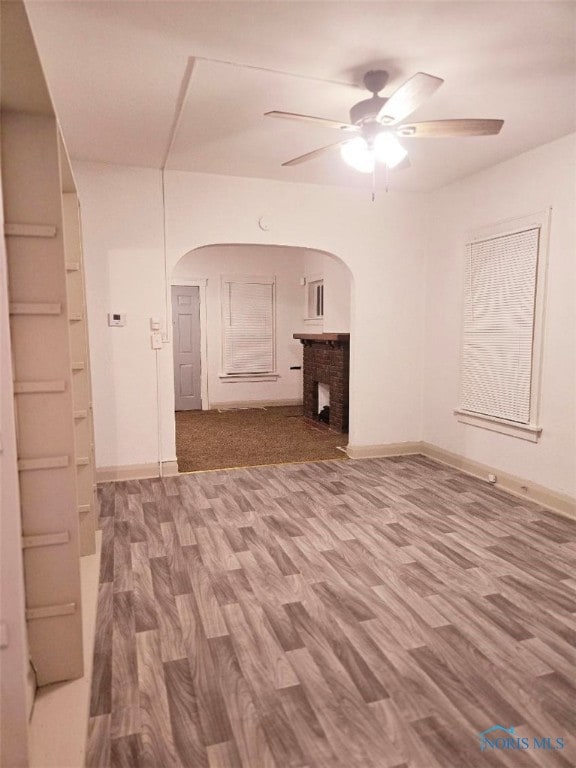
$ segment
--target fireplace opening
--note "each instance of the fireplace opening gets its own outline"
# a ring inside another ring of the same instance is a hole
[[[316,415],[317,420],[327,425],[330,424],[330,386],[321,382],[317,382],[317,417]]]

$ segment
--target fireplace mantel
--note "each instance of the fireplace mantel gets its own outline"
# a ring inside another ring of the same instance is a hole
[[[299,339],[303,344],[307,342],[326,343],[333,343],[335,342],[345,344],[350,342],[350,333],[324,333],[320,334],[302,333],[296,333],[292,335],[294,339]]]

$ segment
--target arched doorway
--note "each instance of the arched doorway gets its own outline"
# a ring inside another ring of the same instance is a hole
[[[200,434],[199,426],[209,424],[209,418],[198,419],[198,414],[181,415],[185,411],[226,412],[231,424],[223,439],[229,441],[235,423],[231,412],[265,410],[270,414],[251,414],[256,424],[281,413],[280,409],[301,408],[303,387],[302,372],[302,344],[293,334],[350,333],[351,274],[347,266],[335,256],[313,249],[273,245],[216,244],[195,249],[180,257],[171,275],[175,399],[177,444],[183,452],[180,425],[194,422],[194,432]],[[214,468],[203,461],[193,465],[178,456],[180,471]],[[234,466],[251,464],[247,441],[245,455],[237,457]],[[286,460],[299,460],[297,451],[285,450]],[[319,458],[343,457],[342,451],[335,455],[333,446],[330,454]],[[195,448],[190,437],[186,450],[194,455]],[[295,437],[287,431],[286,444],[294,442]],[[338,441],[344,447],[348,441],[343,434]],[[281,463],[276,461],[254,461],[258,463]],[[277,424],[272,428],[278,431],[283,425]],[[234,305],[234,320],[230,314]]]

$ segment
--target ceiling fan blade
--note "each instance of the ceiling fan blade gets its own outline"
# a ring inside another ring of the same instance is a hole
[[[499,133],[503,125],[504,120],[488,119],[449,119],[445,120],[431,121],[401,125],[396,130],[396,134],[400,136],[422,138],[429,137],[435,138],[452,137],[460,137],[494,135]]]
[[[443,83],[443,79],[424,73],[419,72],[409,79],[392,94],[380,110],[376,118],[381,124],[391,125],[399,122],[409,115]]]
[[[264,114],[266,116],[276,118],[309,122],[316,123],[325,127],[334,128],[342,130],[350,130],[357,131],[358,127],[352,124],[332,120],[318,117],[280,111],[271,111]]]
[[[286,162],[282,163],[282,166],[290,166],[299,164],[305,162],[314,158],[324,153],[341,146],[345,142],[337,142],[337,143],[325,146],[305,154],[292,159]]]

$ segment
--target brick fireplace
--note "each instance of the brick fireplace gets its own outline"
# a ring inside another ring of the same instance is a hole
[[[304,347],[303,374],[303,408],[305,417],[318,421],[319,404],[318,385],[323,384],[329,388],[329,426],[332,430],[344,433],[348,433],[349,401],[349,362],[350,334],[325,333],[323,334],[293,334],[294,338],[300,340]]]

